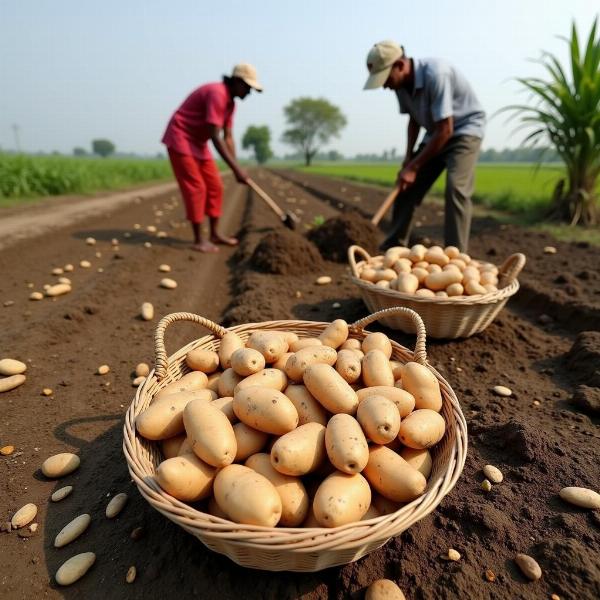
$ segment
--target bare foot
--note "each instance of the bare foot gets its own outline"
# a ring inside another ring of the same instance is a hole
[[[191,249],[199,252],[206,253],[218,253],[220,249],[210,241],[202,241],[191,246]]]
[[[234,237],[227,237],[216,234],[211,236],[211,242],[215,244],[222,244],[230,246],[235,246],[239,244],[239,240]]]

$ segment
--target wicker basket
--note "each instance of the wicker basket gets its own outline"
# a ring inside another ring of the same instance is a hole
[[[197,348],[217,350],[222,336],[229,331],[202,317],[188,313],[174,313],[163,318],[158,324],[155,336],[156,367],[138,389],[125,418],[124,433],[124,452],[131,475],[141,493],[155,509],[199,539],[209,548],[228,557],[242,566],[273,571],[316,571],[354,561],[378,548],[432,511],[453,487],[462,471],[467,452],[467,434],[466,423],[455,394],[447,382],[426,361],[424,325],[419,316],[409,309],[396,308],[371,315],[350,326],[350,336],[361,340],[368,334],[362,329],[376,320],[405,312],[413,321],[417,335],[414,353],[392,340],[394,359],[403,362],[414,360],[429,367],[440,382],[443,400],[442,414],[447,424],[445,436],[432,450],[433,468],[425,494],[392,514],[335,528],[273,528],[237,524],[205,513],[172,497],[162,490],[154,479],[155,470],[162,458],[158,445],[139,436],[135,428],[135,417],[146,409],[157,391],[190,371],[185,362],[186,353]],[[169,324],[182,320],[191,321],[206,327],[212,333],[183,347],[167,359],[164,344],[164,333]],[[329,323],[288,320],[239,325],[230,329],[246,340],[253,330],[279,330],[296,332],[300,337],[312,337],[320,334]]]
[[[499,287],[497,291],[482,295],[445,298],[439,297],[422,297],[376,286],[359,278],[359,272],[362,266],[371,261],[372,257],[361,246],[353,245],[348,250],[348,257],[352,272],[352,282],[358,286],[365,304],[371,312],[399,306],[410,308],[418,313],[424,321],[428,337],[451,339],[471,336],[484,330],[494,319],[505,305],[508,299],[518,291],[519,285],[517,278],[526,262],[524,254],[516,253],[507,258],[499,270]],[[392,329],[398,329],[408,333],[415,333],[414,325],[404,314],[380,319],[383,324]],[[357,262],[356,255],[363,259]]]

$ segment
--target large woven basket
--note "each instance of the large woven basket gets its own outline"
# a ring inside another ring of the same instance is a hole
[[[516,253],[507,258],[499,269],[497,291],[481,295],[444,298],[440,297],[421,297],[377,286],[360,278],[359,273],[361,268],[373,259],[361,246],[353,245],[348,250],[348,257],[352,273],[352,281],[359,288],[363,301],[371,312],[399,306],[414,309],[423,319],[429,337],[451,339],[471,336],[484,330],[496,317],[508,301],[519,289],[518,276],[526,262],[524,254]],[[382,323],[391,329],[398,329],[408,333],[415,333],[415,328],[412,322],[403,315],[381,318]],[[357,263],[357,255],[363,259]]]
[[[156,469],[162,458],[158,445],[139,436],[135,427],[136,416],[145,410],[160,389],[190,371],[184,360],[187,352],[197,348],[218,350],[221,337],[228,331],[234,331],[245,341],[253,330],[293,331],[301,337],[313,337],[319,335],[329,323],[304,321],[273,321],[236,326],[228,330],[198,315],[187,313],[174,313],[163,318],[158,324],[155,336],[156,366],[138,390],[125,418],[124,433],[124,452],[130,473],[140,492],[155,509],[199,539],[209,548],[228,557],[242,566],[273,571],[315,571],[354,561],[383,545],[432,511],[454,486],[463,469],[467,450],[467,434],[466,423],[456,396],[448,383],[426,361],[425,328],[419,316],[409,309],[397,308],[370,315],[350,326],[350,337],[362,340],[367,334],[363,328],[376,320],[403,313],[413,320],[417,336],[414,352],[392,341],[394,359],[403,362],[414,360],[428,367],[439,380],[443,399],[442,413],[447,423],[445,437],[432,449],[433,467],[425,494],[392,514],[335,528],[273,528],[237,524],[200,511],[172,497],[162,490],[154,479]],[[211,334],[191,342],[167,358],[164,343],[164,333],[169,324],[183,320],[195,322],[209,330]]]

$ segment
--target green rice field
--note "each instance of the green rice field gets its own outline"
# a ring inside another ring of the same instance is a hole
[[[474,200],[487,206],[516,213],[537,213],[549,204],[556,183],[564,173],[562,166],[553,164],[541,166],[538,170],[535,165],[530,163],[517,164],[500,163],[490,164],[486,163],[477,165]],[[300,170],[312,173],[320,174],[391,187],[395,182],[398,166],[391,164],[373,164],[329,163],[300,168]],[[434,194],[443,195],[445,182],[443,174],[435,183],[432,190]]]
[[[172,174],[169,162],[165,159],[81,158],[62,156],[33,156],[4,154],[0,154],[0,205],[13,204],[18,201],[46,196],[69,194],[84,194],[99,191],[123,188],[137,184],[171,179]]]

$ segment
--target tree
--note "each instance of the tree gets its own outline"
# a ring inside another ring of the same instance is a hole
[[[242,144],[243,149],[253,148],[256,161],[260,164],[266,163],[268,159],[272,157],[273,153],[270,147],[270,141],[271,135],[268,126],[249,126],[246,130],[243,137]]]
[[[115,152],[115,145],[111,141],[104,139],[97,139],[92,141],[92,152],[104,158]]]
[[[521,78],[517,80],[527,90],[532,93],[536,103],[509,106],[504,110],[511,110],[520,117],[521,127],[535,126],[535,130],[524,139],[534,147],[537,143],[549,140],[566,166],[566,178],[559,181],[553,193],[552,216],[568,221],[572,224],[595,225],[598,221],[596,183],[600,174],[600,38],[596,39],[597,18],[592,25],[583,56],[580,51],[576,25],[572,25],[571,38],[568,42],[570,51],[570,75],[554,55],[544,51],[540,62],[549,74],[548,80],[537,78]]]
[[[87,153],[85,149],[81,147],[77,147],[73,148],[73,155],[78,157],[85,156]]]
[[[282,141],[300,150],[304,156],[306,166],[310,165],[312,159],[319,150],[320,145],[324,144],[333,137],[337,137],[342,128],[346,125],[347,121],[345,117],[337,106],[331,104],[324,98],[315,99],[306,97],[302,97],[291,101],[284,109],[284,113],[290,128],[283,133]]]

